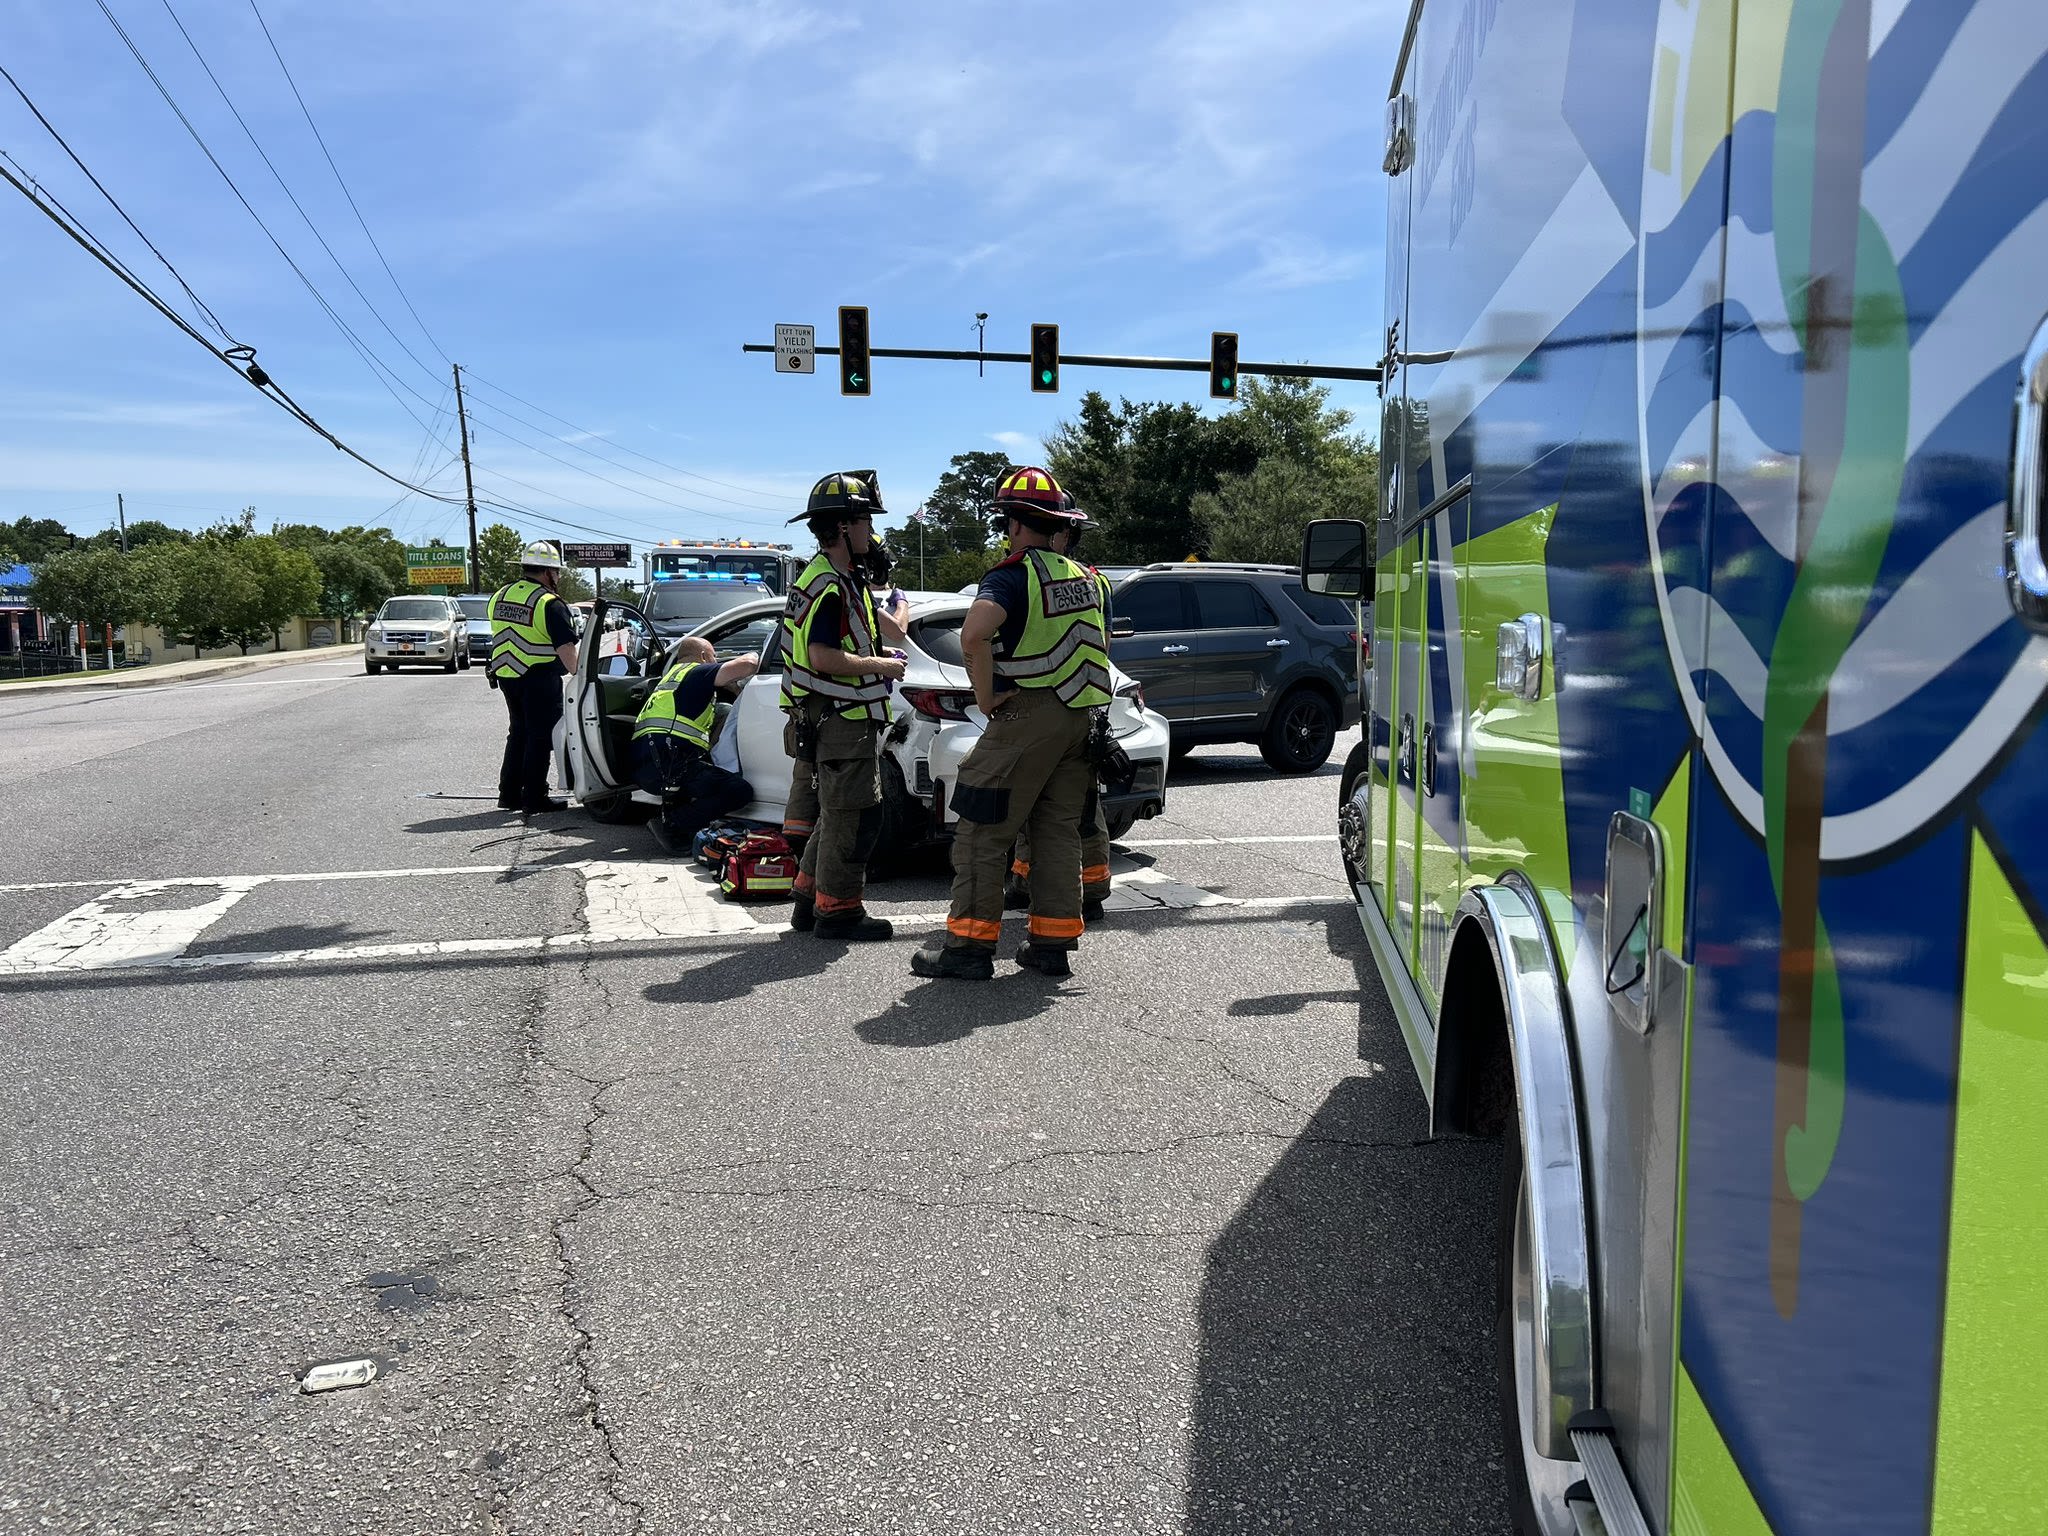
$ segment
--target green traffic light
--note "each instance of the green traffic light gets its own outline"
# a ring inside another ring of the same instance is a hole
[[[1226,376],[1220,380],[1220,387],[1227,391],[1231,390],[1234,386],[1233,380],[1230,377]]]
[[[1049,383],[1053,382],[1054,375],[1051,369],[1041,370],[1040,378],[1043,383]]]

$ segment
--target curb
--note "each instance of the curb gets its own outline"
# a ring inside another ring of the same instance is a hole
[[[0,701],[19,696],[58,694],[93,689],[169,686],[183,681],[208,680],[312,660],[346,657],[360,661],[361,647],[336,645],[254,656],[156,664],[113,672],[75,673],[56,678],[0,684]]]

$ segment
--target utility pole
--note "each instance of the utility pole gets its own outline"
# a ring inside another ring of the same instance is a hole
[[[122,554],[128,553],[128,544],[125,520],[125,501],[122,493],[117,493],[117,513],[119,525],[119,542]]]
[[[460,365],[452,365],[460,434],[461,451],[465,476],[468,523],[468,544],[470,568],[469,591],[480,591],[482,582],[473,480],[461,379]]]

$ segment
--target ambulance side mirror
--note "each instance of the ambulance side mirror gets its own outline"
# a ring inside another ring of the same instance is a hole
[[[1309,592],[1355,602],[1367,596],[1368,561],[1366,557],[1368,526],[1362,521],[1350,519],[1323,519],[1310,522],[1303,534],[1301,561],[1302,586]]]

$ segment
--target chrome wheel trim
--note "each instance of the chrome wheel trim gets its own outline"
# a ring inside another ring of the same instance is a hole
[[[1516,1406],[1521,1472],[1540,1529],[1548,1536],[1575,1536],[1576,1524],[1565,1502],[1565,1492],[1584,1476],[1579,1462],[1547,1459],[1535,1450],[1533,1427],[1539,1408],[1532,1400],[1536,1376],[1534,1356],[1537,1345],[1534,1327],[1533,1262],[1531,1243],[1529,1182],[1525,1171],[1516,1200],[1511,1275],[1511,1301],[1515,1379],[1512,1387]]]

